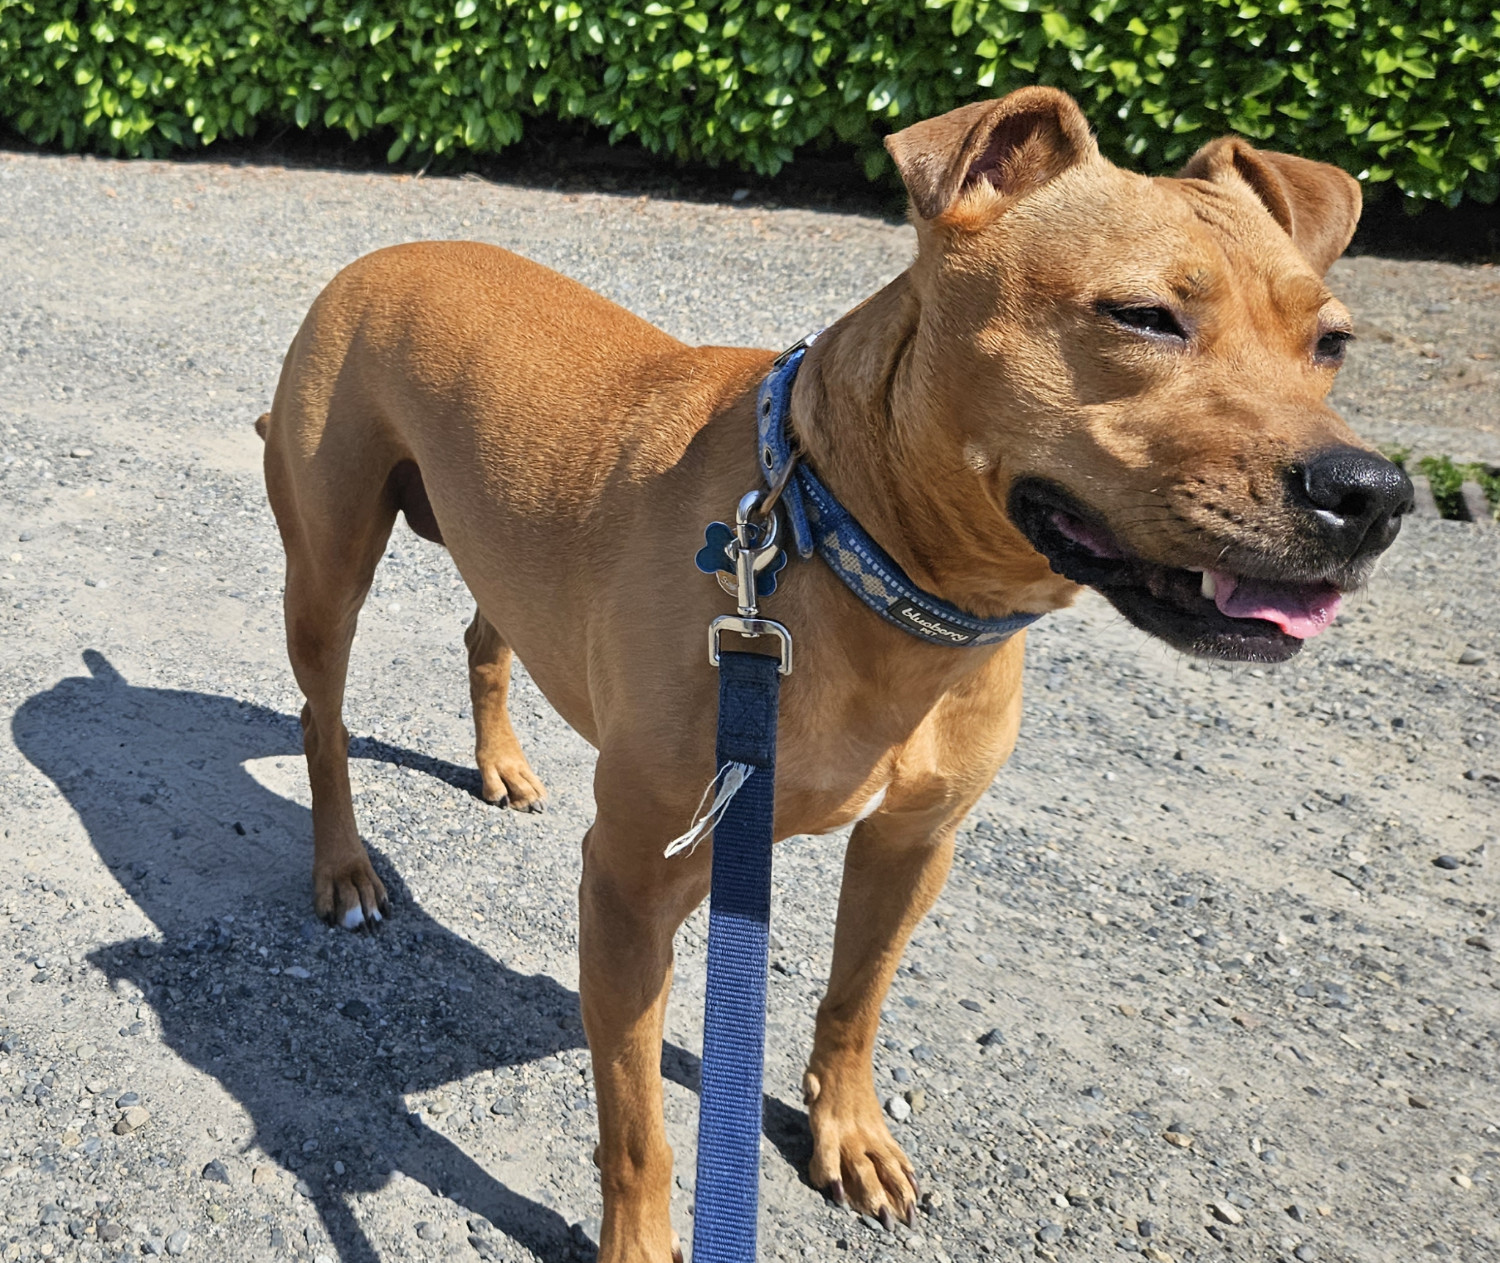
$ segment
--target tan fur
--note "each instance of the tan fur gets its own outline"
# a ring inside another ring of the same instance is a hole
[[[567,721],[598,748],[596,821],[585,838],[580,904],[581,996],[599,1098],[604,1263],[668,1259],[671,1158],[662,1127],[659,1056],[675,929],[708,890],[709,847],[665,861],[662,847],[687,824],[713,769],[716,675],[705,659],[705,627],[733,603],[692,566],[703,529],[758,483],[753,405],[770,352],[686,346],[575,283],[497,248],[435,242],[383,250],[351,264],[317,299],[290,349],[264,432],[267,487],[288,554],[286,609],[290,658],[307,702],[303,716],[314,809],[316,910],[334,920],[384,909],[385,891],[367,860],[351,807],[341,703],[353,624],[398,510],[446,546],[479,605],[467,642],[484,796],[531,808],[543,795],[504,713],[512,652]],[[831,328],[809,351],[793,395],[792,424],[809,461],[877,539],[924,587],[979,615],[1059,609],[1077,593],[1022,537],[1004,513],[1006,489],[1020,473],[1047,474],[1090,498],[1144,555],[1187,565],[1232,531],[1272,537],[1280,526],[1265,491],[1289,450],[1350,435],[1323,402],[1332,375],[1308,360],[1320,321],[1347,319],[1320,282],[1330,243],[1348,240],[1350,209],[1295,167],[1269,208],[1243,161],[1196,160],[1189,181],[1147,180],[1103,161],[1069,98],[1038,88],[915,126],[890,141],[913,195],[920,249],[912,268]],[[887,787],[880,810],[856,826],[848,851],[831,974],[808,1067],[814,1181],[872,1215],[914,1208],[911,1168],[881,1119],[870,1066],[881,1003],[909,934],[937,896],[950,864],[955,828],[1010,753],[1019,725],[1024,635],[995,650],[933,648],[876,619],[818,562],[792,562],[766,610],[795,632],[798,666],[783,690],[776,836],[836,829]],[[1208,350],[1189,364],[1160,363],[1097,323],[1090,306],[1100,294],[1142,294],[1167,285],[1208,328]]]

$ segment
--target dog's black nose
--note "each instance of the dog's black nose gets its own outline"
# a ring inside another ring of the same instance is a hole
[[[1411,510],[1415,501],[1411,481],[1401,468],[1378,454],[1343,446],[1321,452],[1291,471],[1290,490],[1295,503],[1316,515],[1325,540],[1346,559],[1353,560],[1384,550],[1392,542],[1400,529],[1400,518]]]

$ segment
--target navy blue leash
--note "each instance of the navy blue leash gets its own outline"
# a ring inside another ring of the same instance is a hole
[[[791,387],[807,343],[800,343],[779,357],[761,388],[758,405],[761,465],[771,491],[752,491],[740,500],[734,524],[713,523],[696,563],[736,596],[737,614],[716,617],[709,630],[709,659],[720,671],[715,793],[709,811],[666,849],[668,857],[690,848],[712,831],[713,854],[692,1263],[756,1263],[776,744],[780,678],[792,670],[792,635],[784,625],[759,617],[758,600],[774,593],[785,556],[778,544],[779,511],[784,511],[799,555],[819,555],[854,594],[881,617],[930,644],[977,647],[1001,642],[1039,617],[1021,613],[998,619],[980,619],[917,587],[792,451],[786,429]],[[778,640],[779,657],[718,649],[723,631]]]
[[[719,769],[738,762],[754,768],[714,828],[712,877],[693,1243],[693,1263],[756,1263],[768,939],[771,889],[775,761],[779,682],[777,658],[728,650],[720,655],[719,723],[716,754]]]

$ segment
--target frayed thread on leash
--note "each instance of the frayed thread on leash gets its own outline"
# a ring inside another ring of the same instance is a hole
[[[733,799],[756,769],[752,765],[732,761],[721,768],[702,795],[692,823],[688,830],[670,843],[663,854],[667,859],[685,851],[690,852],[711,833],[723,817]]]

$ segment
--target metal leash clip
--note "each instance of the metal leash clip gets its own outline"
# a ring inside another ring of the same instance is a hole
[[[715,668],[720,664],[720,636],[728,631],[752,640],[766,634],[776,637],[779,643],[779,675],[791,674],[793,657],[792,638],[788,629],[778,622],[758,617],[758,599],[775,591],[777,573],[786,563],[785,553],[778,545],[779,517],[765,490],[748,492],[737,505],[734,529],[717,522],[708,527],[705,546],[697,558],[698,569],[715,574],[722,588],[736,597],[737,614],[715,617],[709,628],[709,661]]]

